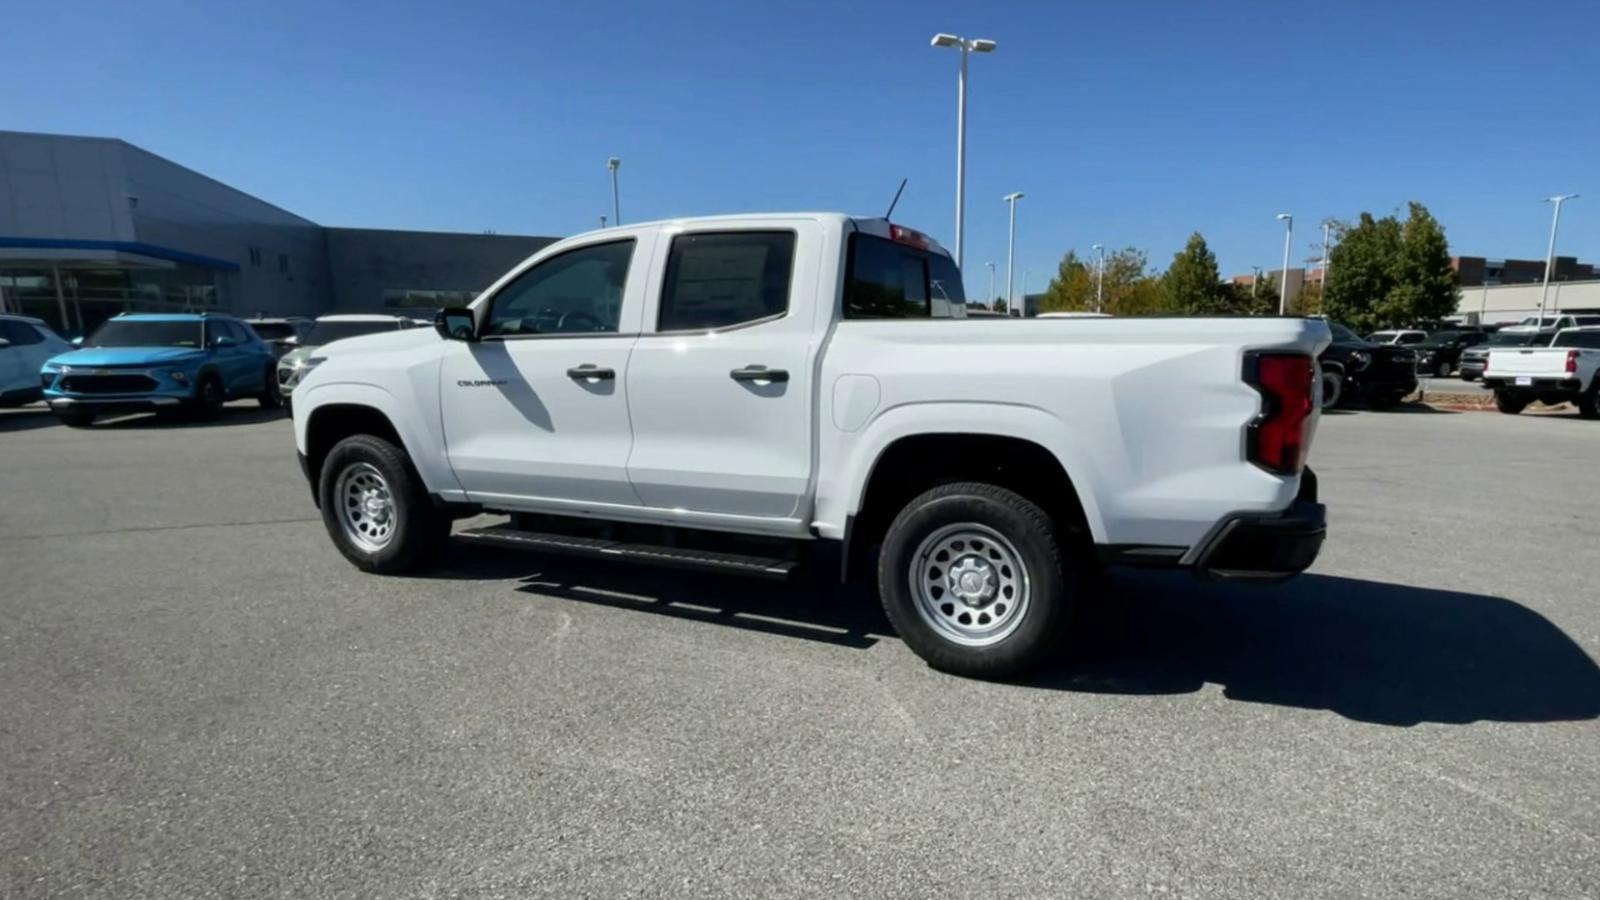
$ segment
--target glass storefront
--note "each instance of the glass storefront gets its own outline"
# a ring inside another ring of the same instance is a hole
[[[0,289],[6,310],[43,319],[64,336],[85,335],[104,320],[122,312],[199,312],[227,307],[235,274],[180,263],[170,268],[111,267],[74,265],[44,266],[23,264],[15,266],[0,266]]]

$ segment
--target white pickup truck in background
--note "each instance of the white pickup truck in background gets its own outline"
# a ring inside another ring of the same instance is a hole
[[[1550,406],[1571,401],[1585,418],[1600,418],[1600,342],[1600,327],[1585,326],[1563,329],[1555,335],[1548,348],[1494,348],[1490,350],[1483,377],[1486,386],[1494,391],[1496,406],[1503,413],[1518,414],[1535,400]]]
[[[441,310],[436,326],[333,343],[306,361],[295,395],[294,426],[300,458],[334,544],[359,568],[386,574],[420,567],[451,533],[452,520],[486,511],[510,516],[505,524],[459,531],[456,540],[783,577],[822,548],[837,550],[841,576],[873,566],[887,616],[909,646],[939,669],[978,676],[1010,676],[1043,661],[1098,583],[1093,576],[1105,563],[1184,568],[1208,577],[1273,580],[1310,565],[1324,540],[1325,514],[1304,459],[1318,421],[1314,356],[1331,340],[1326,323],[1305,318],[966,320],[960,274],[948,254],[927,236],[887,221],[834,214],[777,214],[689,219],[606,229],[557,242],[515,268],[465,308]]]

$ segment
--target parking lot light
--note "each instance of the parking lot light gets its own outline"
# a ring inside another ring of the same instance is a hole
[[[1562,205],[1566,200],[1575,199],[1580,195],[1576,193],[1562,195],[1558,195],[1546,198],[1546,202],[1550,202],[1554,204],[1552,223],[1550,231],[1546,262],[1541,294],[1537,326],[1542,328],[1544,324],[1544,318],[1546,310],[1546,299],[1554,263],[1554,255],[1558,228]]]

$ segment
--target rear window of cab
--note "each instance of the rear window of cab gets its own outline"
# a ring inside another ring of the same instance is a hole
[[[851,236],[848,272],[843,314],[846,320],[859,320],[961,317],[965,312],[965,295],[959,271],[949,256],[930,252],[883,238],[858,232]]]

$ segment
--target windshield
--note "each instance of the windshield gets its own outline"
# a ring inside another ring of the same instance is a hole
[[[87,347],[178,347],[199,348],[202,344],[202,322],[195,321],[121,320],[113,319],[105,322],[82,343]]]
[[[1464,332],[1452,331],[1444,331],[1428,336],[1427,343],[1433,344],[1449,344],[1457,341],[1465,336]]]
[[[286,322],[263,322],[259,323],[250,323],[252,328],[261,339],[268,341],[280,341],[292,336],[296,333],[294,326]]]
[[[1329,326],[1334,340],[1341,342],[1360,342],[1361,338],[1355,333],[1348,328],[1337,323],[1330,322]]]
[[[317,321],[302,343],[309,346],[321,346],[338,340],[390,330],[398,330],[400,324],[399,320],[373,320],[369,321]]]
[[[1398,336],[1398,332],[1390,331],[1380,331],[1368,335],[1366,340],[1373,343],[1393,343]]]

